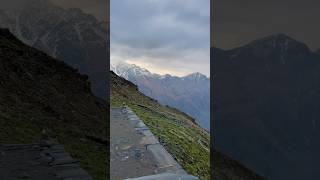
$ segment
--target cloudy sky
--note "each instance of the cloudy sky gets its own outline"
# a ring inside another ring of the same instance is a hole
[[[108,6],[109,4],[109,0],[49,0],[52,2],[64,8],[79,8],[83,10],[85,12],[93,15],[98,19],[102,21],[106,21],[108,20],[109,10]],[[0,9],[7,9],[18,8],[24,4],[24,3],[28,3],[32,2],[32,3],[40,1],[50,1],[48,0],[32,0],[34,1],[28,0],[0,0]]]
[[[111,0],[110,24],[111,32],[111,60],[113,64],[119,61],[124,61],[138,65],[148,69],[153,73],[164,74],[168,73],[174,75],[181,76],[196,72],[200,72],[206,75],[210,74],[210,53],[209,49],[210,45],[210,0],[117,0]]]
[[[65,8],[80,8],[87,13],[91,14],[98,18],[100,20],[104,21],[108,21],[109,11],[108,4],[109,6],[108,0],[50,0],[53,2]]]
[[[320,37],[319,39],[320,25],[319,21],[320,13],[319,9],[320,5],[320,0],[240,0],[214,0],[214,6],[212,22],[213,28],[213,38],[212,42],[215,47],[219,47],[224,49],[228,49],[236,47],[262,37],[277,33],[284,33],[298,40],[307,44],[312,49],[320,49]]]

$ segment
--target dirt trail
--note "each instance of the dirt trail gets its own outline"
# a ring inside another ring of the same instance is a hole
[[[119,108],[111,108],[110,119],[110,124],[111,140],[110,149],[111,157],[110,161],[111,171],[110,170],[112,180],[117,180],[131,178],[137,178],[139,177],[144,179],[144,175],[152,179],[151,175],[156,175],[156,178],[171,179],[171,180],[180,179],[188,179],[193,180],[198,178],[189,176],[159,142],[157,138],[153,135],[147,126],[127,107],[123,107]]]

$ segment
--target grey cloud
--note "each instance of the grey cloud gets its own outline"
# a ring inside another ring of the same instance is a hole
[[[113,42],[125,43],[128,45],[149,48],[156,48],[165,45],[170,45],[175,44],[181,48],[196,47],[205,47],[208,45],[209,29],[209,18],[204,16],[197,16],[201,8],[206,9],[206,6],[192,9],[189,11],[183,11],[185,6],[189,3],[171,3],[165,0],[157,2],[144,0],[134,1],[138,3],[133,3],[133,1],[118,0],[111,4],[112,8],[111,21],[111,33]],[[206,0],[200,0],[203,2],[210,2]],[[194,0],[188,2],[198,2]],[[181,1],[174,1],[177,2],[183,2]]]
[[[208,74],[208,67],[210,62],[209,55],[210,38],[209,0],[141,0],[137,1],[123,0],[111,0],[111,54],[125,58],[123,54],[137,58],[140,56],[148,57],[148,63],[160,64],[162,63],[168,66],[178,68],[178,64],[184,68],[190,68],[189,71],[199,71]],[[122,46],[122,50],[118,52],[116,49]],[[192,57],[195,53],[199,57]],[[193,64],[191,68],[187,64]]]
[[[79,8],[83,10],[85,12],[93,15],[100,20],[104,21],[108,21],[109,19],[109,0],[51,0],[51,1],[60,6],[66,8]]]
[[[280,1],[276,0],[246,0],[242,1],[234,0],[219,0],[214,2],[212,24],[213,24],[212,33],[213,35],[212,44],[217,47],[228,49],[236,47],[258,38],[272,34],[279,33],[284,33],[289,35],[306,44],[313,49],[320,48],[320,41],[317,35],[320,29],[320,24],[316,22],[320,16],[319,6],[320,8],[320,1],[312,0],[299,1],[297,0],[284,0]]]
[[[77,8],[81,9],[85,12],[93,15],[98,19],[102,21],[108,21],[109,19],[109,0],[1,0],[0,3],[0,9],[4,9],[8,10],[12,9],[16,9],[20,7],[24,6],[25,3],[36,3],[42,1],[50,1],[63,8]]]
[[[8,1],[0,1],[0,9],[9,10],[7,9],[11,10],[9,9],[15,9],[20,7],[26,2],[28,1],[26,0],[12,0]]]

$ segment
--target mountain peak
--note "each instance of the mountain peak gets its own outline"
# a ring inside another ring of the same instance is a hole
[[[251,42],[244,46],[229,50],[233,55],[231,56],[235,57],[240,53],[250,54],[254,54],[258,56],[265,56],[268,54],[280,54],[284,55],[289,53],[293,56],[300,54],[309,54],[310,50],[307,45],[292,38],[287,35],[282,33],[278,33],[278,34],[271,35]]]
[[[268,38],[272,39],[285,40],[295,40],[286,34],[282,33],[278,33],[276,34],[275,34],[265,37],[267,39]]]
[[[272,45],[274,47],[276,47],[278,45],[283,45],[296,44],[304,44],[300,42],[283,33],[277,33],[279,34],[274,34],[260,39],[256,40],[249,44],[260,44],[260,43]]]
[[[168,74],[166,74],[159,77],[163,78],[172,78],[172,75]]]
[[[207,76],[204,75],[198,72],[197,72],[190,74],[186,76],[185,77],[185,78],[194,79],[207,79]]]
[[[139,66],[135,64],[131,64],[124,62],[119,62],[115,65],[118,66],[120,66],[133,69],[136,69],[140,71],[144,71],[149,72],[148,70]]]
[[[152,76],[152,73],[146,69],[134,64],[130,64],[125,62],[119,62],[112,64],[110,67],[112,71],[113,71],[118,75],[126,78],[127,79],[128,79],[130,75],[139,76]]]
[[[302,48],[307,48],[307,47],[304,43],[300,42],[289,36],[283,33],[277,33],[279,34],[275,34],[259,39],[254,41],[248,44],[250,46],[260,46],[274,48],[290,49],[291,48],[299,48],[304,47]]]

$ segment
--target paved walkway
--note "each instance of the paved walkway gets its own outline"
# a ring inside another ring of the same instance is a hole
[[[27,144],[0,144],[0,180],[19,180],[23,179],[28,180],[92,180],[92,178],[79,166],[78,162],[71,158],[69,154],[65,152],[63,146],[57,144],[53,145]]]
[[[157,138],[153,135],[149,129],[128,107],[124,108],[111,108],[110,121],[111,125],[110,126],[111,138],[110,151],[111,155],[110,160],[110,172],[112,180],[120,180],[132,178],[136,178],[145,180],[149,179],[178,180],[196,180],[197,178],[188,175],[159,142]]]

